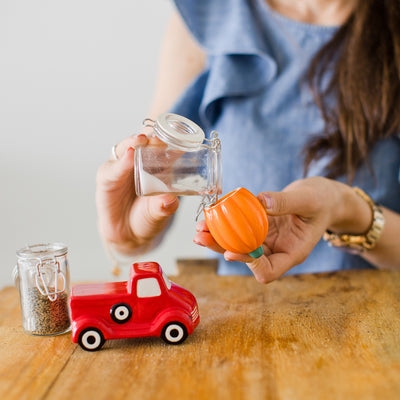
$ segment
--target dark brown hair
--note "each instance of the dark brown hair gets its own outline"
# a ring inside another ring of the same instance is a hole
[[[317,135],[308,142],[304,150],[305,158],[305,172],[313,161],[326,155],[331,158],[326,170],[326,177],[335,178],[345,175],[350,183],[359,165],[368,161],[368,155],[377,141],[400,131],[400,0],[361,0],[347,22],[340,28],[332,39],[316,54],[309,68],[307,77],[325,122],[324,132]],[[331,74],[330,80],[322,91],[321,87],[326,72]],[[335,104],[328,104],[327,98],[336,98]]]

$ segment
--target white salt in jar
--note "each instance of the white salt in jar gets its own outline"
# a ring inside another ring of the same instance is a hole
[[[206,139],[203,130],[191,120],[176,114],[166,113],[159,116],[156,121],[146,119],[143,125],[152,127],[152,134],[159,139],[158,144],[154,144],[136,148],[135,153],[135,188],[137,196],[145,196],[166,193],[173,193],[177,195],[199,195],[208,198],[208,202],[215,202],[222,189],[221,152],[221,146],[218,134],[214,131],[210,133],[210,138]]]

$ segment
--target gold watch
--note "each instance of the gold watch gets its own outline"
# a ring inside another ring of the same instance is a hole
[[[337,234],[327,230],[323,235],[323,239],[328,242],[330,246],[344,248],[342,249],[354,253],[361,253],[365,251],[373,249],[375,246],[377,241],[381,235],[385,223],[385,219],[382,211],[363,190],[357,187],[353,187],[353,191],[367,202],[371,209],[372,215],[372,221],[368,230],[365,234],[361,235],[343,234]]]

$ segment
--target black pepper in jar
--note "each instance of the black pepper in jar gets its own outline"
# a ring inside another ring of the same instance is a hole
[[[70,325],[69,304],[68,294],[64,293],[58,294],[55,300],[50,300],[48,296],[41,294],[36,288],[29,288],[22,298],[22,306],[24,314],[24,318],[27,322],[28,332],[35,335],[53,335],[58,333],[67,331]]]

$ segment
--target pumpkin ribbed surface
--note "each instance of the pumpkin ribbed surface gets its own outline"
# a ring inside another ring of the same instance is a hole
[[[216,204],[204,210],[205,218],[206,222],[211,234],[217,243],[225,249],[233,252],[246,254],[252,252],[262,245],[268,231],[268,223],[267,214],[264,208],[258,199],[250,192],[244,188],[239,188],[234,191],[221,198]]]

